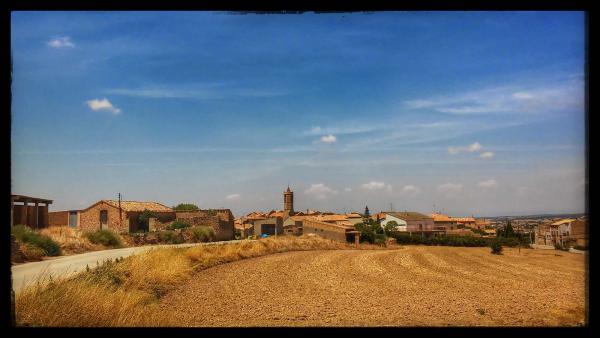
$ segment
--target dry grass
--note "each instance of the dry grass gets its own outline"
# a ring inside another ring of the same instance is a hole
[[[154,249],[142,255],[135,255],[118,262],[108,262],[93,270],[79,274],[69,279],[50,283],[48,287],[33,285],[25,288],[16,295],[16,318],[18,326],[49,326],[53,327],[98,326],[147,326],[164,325],[165,314],[158,308],[158,300],[171,290],[189,280],[195,271],[237,260],[281,252],[300,250],[318,250],[347,248],[347,245],[317,237],[289,237],[285,236],[217,246],[202,246],[190,248],[168,248]]]
[[[54,226],[39,230],[40,234],[48,236],[59,244],[63,253],[67,255],[105,249],[102,245],[94,244],[89,241],[83,234],[81,230],[74,229],[67,226]]]

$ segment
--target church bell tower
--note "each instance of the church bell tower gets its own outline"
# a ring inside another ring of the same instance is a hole
[[[289,211],[290,213],[294,213],[293,204],[293,191],[291,191],[289,186],[288,184],[287,190],[283,192],[284,202],[284,211]]]

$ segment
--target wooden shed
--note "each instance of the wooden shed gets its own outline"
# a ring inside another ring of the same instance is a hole
[[[11,195],[11,225],[20,225],[18,224],[26,225],[32,228],[37,229],[48,227],[48,206],[53,202],[52,200],[21,195]]]

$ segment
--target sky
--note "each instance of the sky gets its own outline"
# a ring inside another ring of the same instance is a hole
[[[391,12],[324,14],[246,14],[219,12],[13,12],[11,16],[11,45],[12,61],[11,176],[12,193],[54,199],[50,210],[82,209],[101,199],[116,199],[119,191],[125,200],[157,201],[170,206],[193,202],[201,208],[230,208],[236,217],[254,210],[283,209],[283,192],[289,186],[294,192],[295,210],[316,209],[336,212],[393,210],[429,213],[437,211],[456,216],[487,216],[585,212],[585,21],[583,12]]]

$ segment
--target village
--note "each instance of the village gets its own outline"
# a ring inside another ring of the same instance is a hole
[[[170,229],[174,223],[180,222],[189,227],[210,227],[214,232],[213,241],[227,241],[237,239],[252,239],[285,235],[289,236],[312,235],[341,242],[359,244],[364,239],[356,225],[374,222],[383,228],[390,225],[395,232],[428,238],[443,236],[462,236],[480,238],[493,238],[510,223],[515,233],[526,239],[532,248],[547,249],[586,249],[588,245],[587,217],[569,218],[516,219],[509,221],[505,218],[492,219],[469,217],[455,217],[436,212],[428,214],[412,211],[382,211],[370,214],[367,206],[364,213],[352,212],[342,214],[325,211],[311,210],[299,211],[294,209],[294,193],[289,186],[283,193],[283,209],[274,209],[266,212],[254,211],[236,218],[230,209],[182,209],[172,208],[157,202],[139,201],[101,200],[82,210],[49,211],[52,200],[19,195],[11,195],[11,215],[12,225],[24,225],[35,230],[56,227],[68,227],[77,231],[88,232],[108,230],[118,234],[144,234]]]

